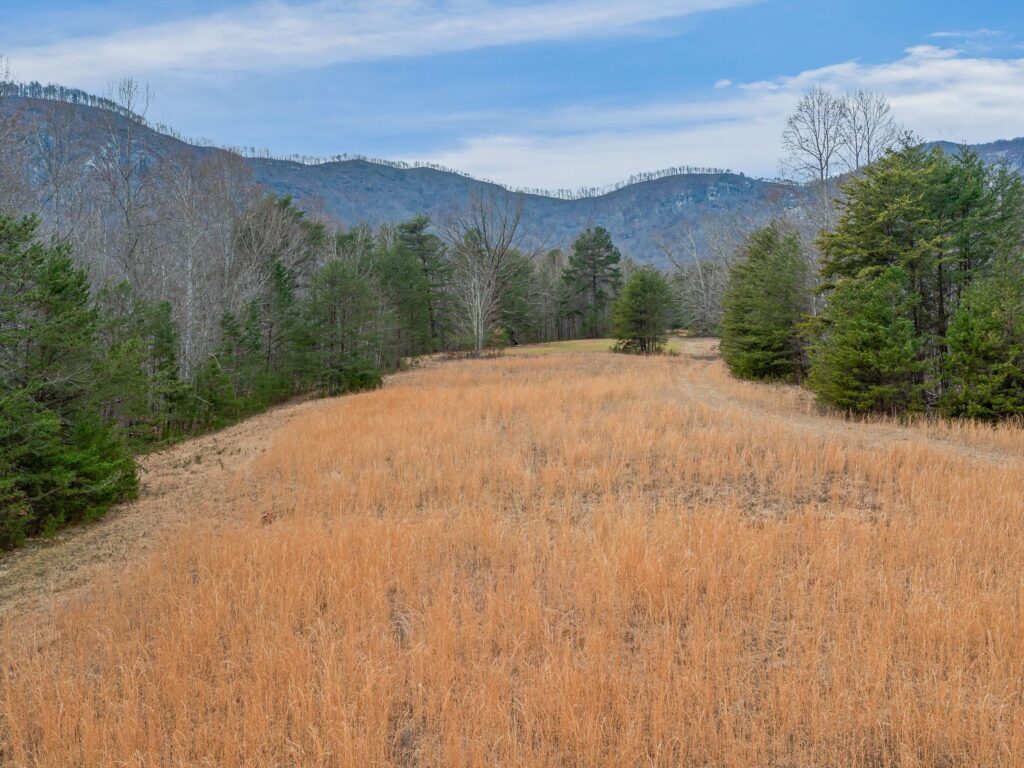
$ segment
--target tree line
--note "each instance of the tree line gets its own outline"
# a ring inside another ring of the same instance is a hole
[[[844,183],[837,198],[835,225],[822,231],[814,242],[819,257],[812,258],[798,230],[777,222],[748,236],[730,273],[721,322],[721,351],[732,372],[743,378],[803,381],[824,404],[855,413],[930,413],[953,417],[996,419],[1024,414],[1024,180],[1008,168],[988,165],[968,148],[952,155],[909,141],[887,152]]]

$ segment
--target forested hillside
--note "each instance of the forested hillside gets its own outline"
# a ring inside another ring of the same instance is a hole
[[[677,239],[685,232],[703,246],[712,230],[738,214],[755,225],[798,208],[805,199],[801,189],[795,186],[758,180],[729,172],[675,174],[631,184],[608,193],[571,199],[534,194],[524,194],[523,227],[527,245],[538,247],[566,247],[580,230],[597,225],[608,229],[626,254],[641,261],[667,263],[660,244]],[[424,213],[437,220],[445,217],[470,194],[498,190],[498,186],[452,172],[425,167],[412,168],[362,160],[343,160],[313,164],[255,156],[241,157],[210,146],[196,146],[141,124],[136,134],[139,148],[150,160],[186,157],[241,165],[266,191],[291,196],[305,207],[313,207],[345,226],[394,224]],[[47,155],[54,143],[63,143],[67,150],[86,156],[100,152],[115,114],[105,107],[51,100],[0,97],[0,107],[7,116],[19,113],[27,130],[39,136],[41,146],[32,161],[38,174],[50,161]]]

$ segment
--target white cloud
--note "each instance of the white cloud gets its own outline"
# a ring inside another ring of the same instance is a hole
[[[133,28],[98,37],[75,37],[43,45],[6,51],[20,78],[93,86],[121,76],[171,72],[193,75],[229,72],[271,71],[289,68],[311,68],[336,63],[424,55],[522,43],[608,36],[643,29],[644,25],[701,12],[748,4],[754,0],[539,0],[527,4],[501,5],[491,0],[314,0],[299,4],[268,0],[244,8],[173,22]]]
[[[716,89],[722,89],[727,88],[732,85],[732,81],[728,79],[720,79],[713,84]]]
[[[723,166],[759,175],[775,175],[783,123],[802,92],[817,83],[839,92],[865,87],[887,95],[900,121],[925,138],[975,143],[1024,135],[1024,58],[997,59],[969,56],[959,51],[926,45],[913,47],[900,60],[874,65],[850,61],[771,80],[739,84],[719,97],[684,103],[657,103],[618,109],[593,109],[584,106],[520,118],[517,131],[469,138],[456,147],[430,158],[446,165],[517,186],[569,187],[600,186],[639,171],[677,165]]]

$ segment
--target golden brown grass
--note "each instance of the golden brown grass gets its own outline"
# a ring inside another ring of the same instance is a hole
[[[579,339],[508,347],[504,350],[504,354],[514,356],[529,356],[584,352],[609,352],[616,342],[612,339]],[[685,343],[683,339],[675,338],[670,338],[666,345],[666,350],[672,354],[681,351]]]
[[[1019,440],[989,439],[987,452],[924,431],[814,417],[784,391],[737,394],[700,342],[684,342],[694,355],[655,359],[579,354],[458,363],[402,375],[379,392],[330,401],[305,411],[283,428],[268,451],[227,489],[247,512],[247,522],[209,523],[136,564],[122,577],[99,580],[87,596],[36,616],[8,617],[0,635],[0,739],[3,765],[342,766],[1007,766],[1024,764],[1024,469]]]

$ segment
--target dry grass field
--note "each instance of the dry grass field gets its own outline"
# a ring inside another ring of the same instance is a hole
[[[378,392],[310,404],[275,425],[264,451],[220,476],[209,501],[192,496],[193,515],[143,554],[91,575],[87,586],[42,608],[9,610],[0,629],[0,766],[777,766],[1024,766],[1024,435],[1019,428],[855,422],[821,415],[799,390],[734,382],[715,357],[712,341],[680,341],[678,356],[652,359],[573,351],[444,364],[395,376]]]

